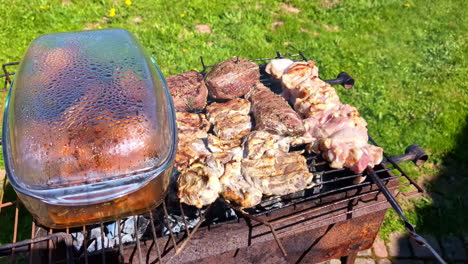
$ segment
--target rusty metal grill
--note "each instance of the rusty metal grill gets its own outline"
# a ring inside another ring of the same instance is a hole
[[[282,255],[286,256],[288,252],[282,242],[285,236],[315,227],[331,224],[364,215],[368,212],[388,208],[388,203],[382,196],[378,187],[369,180],[353,185],[353,180],[360,177],[365,177],[367,173],[355,174],[346,169],[331,169],[321,157],[310,154],[307,158],[310,171],[317,175],[317,183],[314,188],[279,198],[275,197],[267,199],[255,208],[242,209],[229,205],[220,199],[215,203],[201,210],[181,204],[169,194],[160,207],[141,215],[150,222],[144,234],[139,234],[138,223],[139,216],[133,216],[135,242],[122,244],[122,219],[116,219],[118,243],[109,248],[104,247],[105,223],[77,228],[61,230],[47,228],[37,225],[29,214],[22,206],[5,178],[1,184],[2,188],[0,196],[0,212],[1,226],[11,226],[11,237],[0,241],[0,261],[7,260],[12,262],[51,263],[162,263],[194,260],[192,251],[185,252],[193,237],[198,233],[214,232],[214,227],[228,224],[245,222],[249,227],[249,236],[245,245],[250,246],[252,242],[271,235]],[[386,160],[374,169],[376,173],[393,193],[395,197],[418,195],[424,191],[385,153]],[[93,241],[88,238],[88,233],[99,228],[102,249],[88,253],[88,247]],[[4,78],[4,92],[12,83],[13,69],[18,63],[3,64],[3,73],[0,78]],[[201,255],[221,254],[231,248],[218,240],[213,242],[212,252],[197,252]],[[84,238],[80,251],[74,247],[72,233],[82,233]],[[345,87],[354,84],[354,80],[342,76],[332,81],[334,85],[340,83]],[[175,211],[180,217],[180,228],[174,231],[171,225],[171,216]],[[24,237],[25,229],[21,224],[30,220],[30,240],[23,237],[19,238],[19,229]],[[288,57],[299,60],[306,60],[302,53],[294,55],[277,53],[276,58]],[[189,214],[198,216],[192,225],[188,224]],[[227,218],[223,216],[228,208],[236,214]],[[209,68],[201,58],[203,73]],[[274,58],[252,60],[259,62],[266,62]],[[271,87],[269,79],[265,78],[261,80]],[[161,232],[162,227],[166,228],[167,232]]]

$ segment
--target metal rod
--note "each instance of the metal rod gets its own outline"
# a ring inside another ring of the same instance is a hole
[[[29,263],[32,263],[33,261],[33,251],[34,243],[31,243],[29,249],[30,254],[29,255]],[[36,222],[32,221],[31,228],[31,239],[32,241],[35,237],[35,223]]]
[[[3,180],[3,185],[2,192],[0,193],[0,212],[1,214],[1,210],[3,206],[2,207],[1,205],[3,205],[3,200],[6,187],[7,177],[6,179],[6,174],[3,176],[5,176]]]
[[[393,161],[391,157],[384,152],[383,151],[383,155],[387,160],[389,162],[403,175],[407,178],[407,180],[411,182],[418,190],[419,192],[423,193],[424,191],[417,183],[404,172],[398,164]],[[373,144],[377,146],[379,145],[374,141],[372,137],[369,136],[369,141]]]
[[[172,242],[173,242],[174,248],[176,251],[177,253],[177,245],[174,234],[170,225],[168,212],[167,211],[166,205],[164,199],[162,203],[163,205],[163,209],[165,216],[166,217],[164,217],[166,221],[167,227],[169,230]]]
[[[203,215],[200,210],[198,210],[199,212],[200,218],[199,222],[195,225],[191,233],[186,238],[182,243],[178,249],[176,249],[176,251],[174,255],[167,261],[170,262],[181,252],[182,252],[185,247],[191,239],[203,222],[204,222],[205,218],[206,215],[211,207],[209,204],[205,211]]]
[[[105,251],[104,238],[104,227],[102,221],[100,224],[100,229],[101,237],[100,235],[101,241],[101,255],[102,263],[106,263]],[[97,238],[96,240],[96,246],[97,244]]]
[[[59,238],[65,240],[66,237],[70,235],[63,232],[58,232],[60,233],[51,233],[48,235],[32,239],[23,240],[16,243],[12,243],[3,245],[0,246],[0,253],[10,250],[14,248],[17,248],[45,241],[52,241],[50,240]]]
[[[16,203],[16,201],[12,201],[14,202],[9,202],[1,204],[0,205],[0,211],[1,213],[1,208],[10,206]],[[3,196],[3,193],[2,194]]]
[[[179,207],[181,212],[182,217],[185,228],[185,230],[188,236],[189,234],[190,236],[190,232],[189,227],[186,220],[184,211],[182,207],[182,205],[183,204],[179,203]]]
[[[88,242],[86,226],[83,226],[84,245],[84,250],[85,264],[88,264]]]
[[[159,247],[157,240],[158,240],[156,234],[155,229],[153,216],[151,211],[149,212],[150,218],[151,226],[153,238],[153,240],[155,244],[157,254],[158,258],[158,262],[161,263],[162,263],[161,255]]]
[[[135,216],[133,216],[134,224],[135,236],[136,240],[136,244],[138,255],[139,264],[142,264],[143,262],[141,251],[140,244],[139,234],[138,227],[138,218]]]
[[[284,256],[287,256],[287,253],[279,238],[275,229],[272,224],[267,221],[261,219],[257,217],[250,215],[242,210],[238,209],[236,210],[243,215],[245,217],[258,222],[268,227],[269,227],[270,230],[278,246],[282,252]]]
[[[52,263],[52,241],[50,238],[48,241],[48,263]],[[53,234],[53,231],[50,227],[49,230],[49,235]]]
[[[122,238],[121,231],[121,219],[118,219],[116,222],[118,233],[119,243],[118,248],[119,246],[119,258],[121,263],[124,263],[123,248]]]
[[[386,198],[389,203],[396,212],[404,222],[406,230],[415,241],[422,246],[428,248],[431,253],[435,256],[440,263],[446,263],[442,258],[432,247],[424,238],[417,234],[414,227],[407,219],[404,214],[402,209],[397,202],[390,192],[377,175],[372,168],[368,167],[367,170],[368,174]]]

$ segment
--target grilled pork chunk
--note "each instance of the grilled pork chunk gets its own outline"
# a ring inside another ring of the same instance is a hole
[[[284,136],[300,136],[304,134],[304,127],[301,118],[282,97],[276,94],[262,84],[258,83],[247,96],[252,105],[251,109],[252,109],[255,121],[255,130],[264,130],[276,134]]]
[[[198,114],[183,112],[176,112],[176,118],[178,129],[178,145],[174,165],[179,172],[184,172],[194,163],[199,162],[203,162],[206,157],[210,153],[203,139],[207,137],[207,133],[210,128],[210,124],[204,114]]]
[[[215,99],[233,99],[245,95],[255,83],[259,81],[260,74],[258,65],[247,60],[246,59],[234,57],[216,65],[206,74],[205,79],[209,91],[209,95]]]
[[[222,186],[222,190],[221,194],[225,199],[243,207],[253,207],[261,202],[262,195],[262,191],[257,188],[245,179],[241,172],[241,161],[234,161],[226,164],[224,173],[220,180]]]
[[[256,159],[242,159],[241,170],[242,174],[247,181],[261,191],[265,195],[283,195],[296,192],[307,188],[311,183],[313,179],[313,174],[309,172],[304,156],[296,153],[290,153],[279,150],[269,150],[263,157]]]
[[[318,78],[318,70],[312,61],[305,63],[296,63],[289,66],[281,77],[284,91],[284,95],[288,98],[293,105],[295,110],[305,118],[304,123],[306,132],[304,138],[308,141],[312,142],[306,149],[321,154],[325,159],[331,162],[330,167],[337,168],[347,167],[357,173],[361,173],[366,167],[372,167],[381,162],[383,149],[368,144],[367,124],[354,107],[348,105],[342,104],[334,88],[322,80]]]
[[[207,101],[208,90],[203,79],[202,74],[192,70],[193,71],[186,72],[179,74],[166,77],[166,82],[172,96],[174,104],[176,111],[182,111],[201,110],[205,108]]]
[[[195,163],[185,172],[180,175],[178,179],[178,196],[181,202],[201,208],[214,202],[218,198],[221,187],[216,169],[208,166],[202,163]]]
[[[281,79],[281,78],[284,73],[284,72],[295,62],[289,59],[276,59],[278,60],[273,60],[268,64],[267,65],[265,71],[272,76],[277,79]]]
[[[243,145],[244,158],[239,161],[236,160],[226,163],[224,174],[220,179],[223,189],[221,193],[225,199],[230,201],[243,207],[253,207],[261,202],[262,195],[282,195],[292,193],[307,188],[312,182],[313,176],[308,170],[305,158],[301,155],[296,153],[288,153],[290,139],[263,131],[254,131],[247,136],[244,140]]]
[[[250,110],[250,104],[249,100],[237,98],[224,103],[213,103],[206,107],[208,120],[212,123],[214,127],[213,129],[216,136],[223,140],[239,139],[246,135],[251,131],[252,125],[249,114]]]
[[[243,144],[244,158],[251,159],[256,159],[260,158],[265,155],[266,152],[272,150],[280,150],[284,152],[288,152],[290,145],[290,138],[286,137],[283,137],[263,131],[252,131],[244,140]]]

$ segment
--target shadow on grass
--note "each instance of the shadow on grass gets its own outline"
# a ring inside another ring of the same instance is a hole
[[[459,236],[468,236],[468,212],[465,207],[468,207],[468,126],[467,124],[458,136],[456,142],[456,148],[444,157],[440,174],[436,179],[429,181],[426,185],[428,191],[428,195],[432,198],[433,204],[429,206],[418,206],[416,213],[421,217],[417,227],[418,231],[424,233],[431,233],[440,236],[446,236],[450,235]],[[468,115],[466,118],[468,124]]]
[[[5,207],[1,208],[0,215],[0,245],[12,243],[14,234],[16,208],[15,204]],[[32,217],[28,211],[20,203],[18,214],[18,219],[17,236],[16,241],[20,241],[31,238],[31,231]],[[7,183],[4,192],[3,203],[14,202],[17,200],[17,196],[11,185]],[[0,188],[3,188],[3,181],[0,181]]]

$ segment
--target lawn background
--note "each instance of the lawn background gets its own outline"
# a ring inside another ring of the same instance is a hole
[[[45,33],[82,30],[86,28],[124,28],[134,33],[159,64],[165,76],[193,69],[201,70],[199,56],[203,56],[208,64],[212,64],[233,56],[256,58],[274,56],[275,51],[288,52],[303,51],[305,55],[317,61],[323,79],[333,78],[341,71],[347,71],[357,80],[352,90],[337,89],[343,102],[356,106],[369,123],[369,133],[389,154],[401,154],[409,144],[417,143],[430,154],[430,160],[422,168],[416,168],[410,164],[403,166],[411,176],[428,189],[428,195],[416,200],[402,201],[411,220],[421,233],[467,235],[468,231],[466,207],[468,199],[466,188],[468,181],[468,130],[467,125],[468,107],[467,66],[468,44],[468,6],[463,0],[433,1],[416,0],[412,1],[344,1],[334,0],[312,1],[290,1],[286,4],[279,1],[169,1],[135,0],[129,5],[124,1],[36,1],[0,0],[0,63],[20,61],[30,42],[36,37]],[[388,233],[404,229],[392,211],[388,213],[381,233],[385,238]],[[200,33],[195,29],[198,24],[208,24],[212,33]],[[0,243],[8,242],[9,232],[0,232]],[[115,8],[115,16],[110,16],[110,8]],[[11,221],[0,217],[1,223]]]

